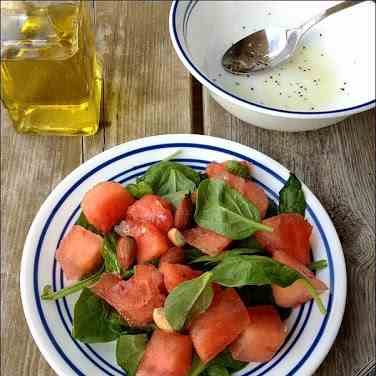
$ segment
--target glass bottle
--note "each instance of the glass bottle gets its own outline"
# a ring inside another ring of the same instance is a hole
[[[17,132],[25,133],[71,135],[92,135],[98,131],[102,82],[101,69],[96,56],[94,36],[90,11],[90,2],[84,1],[1,1],[1,99],[8,110]]]

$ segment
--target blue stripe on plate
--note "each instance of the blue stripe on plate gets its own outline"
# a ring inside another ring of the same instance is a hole
[[[54,207],[43,228],[38,243],[34,263],[34,274],[33,279],[35,300],[38,312],[43,326],[54,347],[62,358],[72,369],[77,375],[84,375],[70,360],[58,344],[51,331],[44,315],[39,294],[40,290],[38,282],[39,262],[44,238],[53,218],[63,203],[74,191],[83,182],[98,171],[111,164],[126,157],[140,153],[157,149],[172,148],[194,148],[212,150],[231,155],[241,159],[247,160],[270,174],[282,183],[286,182],[281,176],[262,164],[242,154],[233,151],[218,147],[209,145],[188,143],[170,143],[172,144],[154,145],[133,150],[119,155],[100,164],[88,172],[74,183],[64,194]],[[310,355],[319,341],[324,331],[331,309],[332,300],[330,295],[327,309],[327,313],[324,317],[323,322],[317,335],[311,346],[305,355],[290,373],[292,375],[296,372]],[[325,250],[327,254],[329,267],[332,295],[334,292],[334,276],[333,263],[328,242],[321,226],[312,210],[308,207],[307,209],[314,220],[325,245]],[[297,339],[303,330],[301,329]],[[309,314],[305,320],[307,322]],[[121,177],[120,173],[117,177]]]

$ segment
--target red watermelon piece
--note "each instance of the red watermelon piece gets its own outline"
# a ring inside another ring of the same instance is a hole
[[[111,231],[112,227],[123,219],[125,218],[128,207],[134,202],[134,198],[130,194],[121,184],[114,182],[101,182],[96,185],[86,193],[81,203],[81,207],[88,221],[99,230],[105,233]]]
[[[99,268],[102,262],[101,250],[103,241],[102,237],[93,233],[78,225],[74,225],[65,237],[62,239],[56,252],[56,259],[60,264],[67,279],[72,280],[78,280],[88,274],[93,272]]]
[[[191,222],[192,217],[193,213],[193,205],[191,200],[189,196],[186,196],[180,203],[177,208],[175,212],[174,223],[174,227],[178,228],[180,230],[184,230],[188,228]]]
[[[227,161],[219,163],[214,162],[210,163],[207,167],[206,172],[209,178],[211,178],[218,174],[226,171],[226,164],[230,161]],[[249,174],[251,173],[251,165],[249,162],[243,161],[236,161],[248,168]]]
[[[300,281],[297,281],[285,288],[276,285],[272,285],[273,294],[276,304],[282,307],[295,307],[312,299],[312,298],[305,287]],[[285,252],[281,251],[277,251],[273,253],[273,259],[298,271],[308,279],[319,294],[327,290],[326,284],[319,279],[315,277],[314,273],[305,266]]]
[[[192,364],[192,343],[189,336],[176,333],[167,332],[157,329],[154,332],[147,346],[144,354],[136,374],[136,376],[187,376]]]
[[[246,328],[250,321],[247,310],[234,288],[229,288],[220,292],[220,296],[216,298],[215,304],[212,303],[208,310],[197,317],[190,325],[189,331],[195,349],[201,360],[206,363],[220,353],[242,333]]]
[[[213,256],[217,255],[226,249],[231,243],[231,239],[225,237],[210,230],[205,229],[199,226],[183,231],[184,240],[190,245],[201,250],[201,251],[205,253]]]
[[[140,199],[130,206],[127,211],[127,220],[143,222],[149,223],[154,225],[161,231],[165,233],[172,227],[174,223],[174,219],[171,206],[166,200],[156,195],[145,195]]]
[[[171,246],[167,236],[163,233],[154,225],[150,223],[127,220],[122,222],[116,227],[116,231],[122,236],[130,236],[135,239],[137,247],[137,261],[139,264],[144,263],[157,258],[164,254]]]
[[[276,309],[272,306],[255,306],[248,309],[250,320],[249,324],[236,341],[231,344],[229,348],[233,358],[243,362],[266,362],[270,360],[283,344],[287,335],[287,326],[282,322]]]
[[[163,274],[164,282],[166,288],[169,293],[176,287],[181,283],[195,278],[201,275],[202,272],[194,270],[186,265],[178,264],[162,263],[159,268],[160,272]]]
[[[263,220],[262,223],[273,228],[273,232],[256,232],[255,235],[256,240],[268,251],[273,254],[276,250],[282,250],[305,265],[309,264],[311,260],[310,253],[310,244],[309,240],[312,232],[312,227],[310,223],[304,219],[303,215],[292,213],[285,213]]]
[[[163,263],[177,264],[180,264],[184,262],[184,251],[179,247],[172,247],[165,253],[161,256],[159,263],[160,267]]]
[[[153,310],[163,306],[166,296],[164,292],[163,278],[161,273],[152,265],[137,265],[135,268],[135,273],[133,277],[125,281],[118,276],[108,273],[104,273],[101,278],[91,289],[95,294],[103,299],[117,310],[120,315],[125,319],[130,326],[142,327],[152,322],[153,318]]]

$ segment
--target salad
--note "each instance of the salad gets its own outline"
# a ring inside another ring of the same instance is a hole
[[[328,287],[315,276],[315,271],[327,267],[326,259],[312,262],[309,239],[313,228],[305,218],[306,202],[300,181],[292,173],[279,195],[278,207],[252,179],[252,167],[248,162],[231,160],[220,163],[210,163],[202,175],[185,165],[170,159],[152,165],[141,178],[125,187],[116,182],[101,182],[88,191],[82,200],[80,217],[60,243],[55,255],[66,277],[73,284],[54,292],[50,286],[45,286],[41,294],[43,300],[55,300],[79,292],[79,297],[75,304],[72,337],[86,344],[116,341],[116,358],[119,365],[130,376],[225,376],[241,369],[249,362],[268,362],[283,344],[287,336],[286,320],[293,308],[313,298],[323,315],[326,311],[319,295]]]

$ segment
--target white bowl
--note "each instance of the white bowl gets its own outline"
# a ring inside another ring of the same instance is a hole
[[[345,10],[324,20],[306,35],[300,51],[282,71],[277,68],[245,77],[235,76],[225,72],[221,65],[221,57],[231,44],[251,33],[271,25],[289,28],[297,26],[313,15],[336,3],[324,1],[177,1],[173,3],[170,14],[170,33],[174,48],[186,68],[205,86],[216,101],[232,114],[244,121],[268,129],[290,131],[303,131],[316,129],[336,123],[351,115],[375,107],[375,2],[368,1]],[[305,88],[302,97],[298,93],[301,82]],[[300,62],[303,67],[298,69]]]
[[[73,171],[53,190],[40,209],[29,231],[24,248],[20,276],[22,302],[27,322],[35,341],[46,359],[57,374],[62,376],[79,375],[124,375],[115,360],[115,343],[88,345],[80,343],[71,337],[73,307],[78,295],[73,295],[56,302],[40,300],[40,293],[44,285],[49,284],[55,289],[61,289],[65,283],[64,276],[54,257],[59,241],[76,220],[79,214],[80,202],[87,190],[99,181],[114,180],[126,184],[145,172],[151,164],[170,155],[178,149],[182,151],[177,160],[202,171],[209,162],[215,160],[238,159],[247,160],[253,164],[253,175],[258,183],[265,189],[270,198],[277,200],[278,193],[289,175],[288,170],[258,151],[236,143],[214,137],[194,135],[169,135],[145,138],[117,146],[96,156]],[[294,310],[288,320],[289,335],[284,345],[270,362],[262,364],[253,363],[236,374],[253,376],[310,375],[318,367],[328,352],[338,332],[344,311],[346,296],[346,273],[343,253],[336,231],[327,213],[314,195],[304,186],[308,206],[307,218],[313,226],[311,244],[314,260],[326,258],[330,267],[319,272],[319,276],[329,287],[329,291],[321,295],[328,313],[322,316],[312,301]]]

